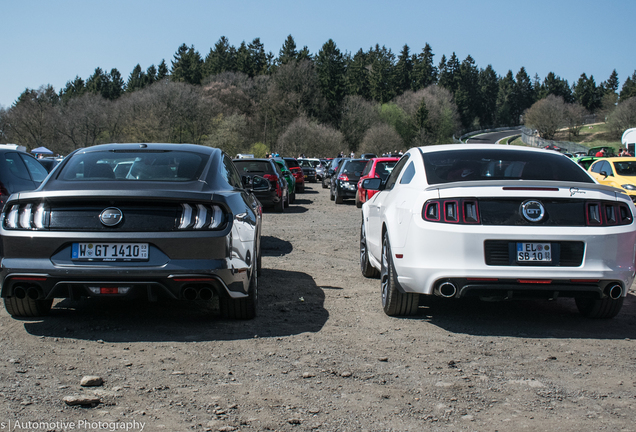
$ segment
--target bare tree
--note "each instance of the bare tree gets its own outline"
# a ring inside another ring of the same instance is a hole
[[[293,121],[280,136],[277,143],[277,147],[280,153],[287,156],[297,156],[301,154],[318,157],[335,155],[342,149],[344,140],[342,133],[328,126],[319,124],[310,120],[304,116],[300,116]]]
[[[376,102],[368,101],[361,96],[357,95],[352,96],[346,96],[343,102],[343,111],[341,119],[340,130],[343,134],[348,145],[349,150],[353,151],[357,151],[367,130],[381,121],[378,109],[378,105]]]
[[[569,134],[578,137],[584,121],[585,116],[589,113],[587,111],[580,103],[576,102],[571,104],[565,104],[564,117],[566,123],[568,127]]]
[[[537,130],[541,138],[550,140],[553,139],[558,129],[563,126],[564,122],[566,108],[562,97],[550,94],[547,97],[536,102],[527,110],[524,116],[524,121],[527,126]]]
[[[403,148],[404,144],[400,136],[394,128],[386,124],[380,124],[370,128],[364,135],[360,148],[360,153],[372,153],[379,155],[387,153],[391,153],[395,151]]]
[[[625,130],[631,128],[636,127],[636,96],[628,99],[618,104],[618,105],[614,111],[609,117],[608,121],[608,125],[614,137],[620,138]]]

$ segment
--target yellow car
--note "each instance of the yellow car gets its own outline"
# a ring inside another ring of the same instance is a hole
[[[611,157],[597,160],[589,167],[588,171],[599,183],[616,187],[621,189],[631,198],[633,202],[636,202],[636,157]]]

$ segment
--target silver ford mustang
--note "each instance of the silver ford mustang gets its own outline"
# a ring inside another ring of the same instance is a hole
[[[258,296],[258,274],[260,269],[261,205],[250,191],[269,187],[266,180],[241,178],[229,157],[218,149],[190,144],[106,144],[78,150],[64,159],[36,191],[13,194],[4,206],[0,229],[2,262],[0,272],[1,293],[7,310],[14,317],[42,316],[50,310],[54,298],[111,297],[144,297],[151,301],[161,298],[205,302],[218,300],[223,314],[228,318],[248,319],[255,316]]]

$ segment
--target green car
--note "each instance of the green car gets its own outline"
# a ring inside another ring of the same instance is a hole
[[[274,162],[278,164],[283,174],[283,175],[287,182],[288,187],[289,199],[289,203],[291,204],[295,202],[295,196],[296,180],[284,161],[285,160],[279,159],[274,159]]]

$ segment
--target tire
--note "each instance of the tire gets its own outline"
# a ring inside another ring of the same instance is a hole
[[[575,298],[576,305],[580,313],[584,316],[588,318],[606,319],[615,317],[620,311],[624,301],[624,296],[617,299],[612,299],[607,297],[602,299],[579,298]]]
[[[303,193],[305,191],[305,187],[304,183],[302,184],[301,184],[298,190],[299,193]]]
[[[392,257],[391,249],[388,237],[388,232],[383,235],[382,258],[382,263],[380,275],[381,283],[382,305],[385,313],[389,316],[407,316],[414,315],[418,312],[419,298],[419,294],[413,293],[402,293],[399,289],[399,284],[395,270]]]
[[[290,204],[296,203],[295,202],[295,192],[290,195]]]
[[[285,204],[284,199],[282,196],[278,203],[276,203],[274,207],[276,212],[281,213],[285,212],[284,211]]]
[[[53,299],[32,299],[28,296],[21,299],[15,296],[4,298],[5,310],[13,317],[38,317],[47,315],[51,308],[52,307]]]
[[[330,200],[333,201],[335,200],[335,197],[333,192],[330,188]]]
[[[327,179],[323,179],[322,182],[322,188],[325,189],[329,187],[326,182],[325,180]]]
[[[360,266],[362,275],[367,278],[377,278],[380,276],[380,272],[370,264],[369,260],[367,244],[366,239],[366,233],[364,227],[364,219],[361,224],[360,237]]]
[[[358,193],[356,193],[356,197],[355,200],[356,206],[357,208],[361,208],[362,207],[362,203],[360,202]]]
[[[343,202],[343,197],[337,194],[337,192],[336,191],[335,198],[335,203],[338,204],[342,204]]]
[[[288,208],[290,204],[290,196],[288,193],[287,197],[284,202],[285,208]]]
[[[229,297],[222,297],[220,300],[221,315],[225,318],[232,319],[247,320],[252,319],[257,315],[258,299],[258,277],[259,269],[258,265],[259,259],[254,261],[255,267],[252,271],[248,293],[248,297],[237,299],[233,299]]]

